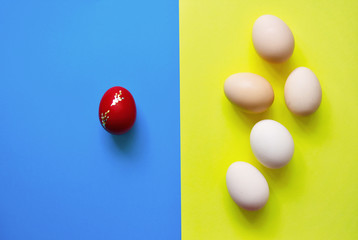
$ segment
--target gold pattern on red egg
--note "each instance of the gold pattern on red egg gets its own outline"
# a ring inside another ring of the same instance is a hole
[[[101,124],[105,130],[112,134],[122,134],[126,132],[131,129],[135,121],[136,117],[136,107],[134,99],[131,93],[126,89],[122,87],[117,86],[109,89],[103,96],[100,103],[99,110],[99,119]]]

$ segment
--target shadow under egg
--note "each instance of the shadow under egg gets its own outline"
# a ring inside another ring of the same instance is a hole
[[[240,119],[244,122],[251,128],[258,122],[265,119],[271,119],[272,115],[271,113],[271,109],[269,108],[265,111],[261,113],[252,113],[248,112],[237,106],[233,104],[231,104],[231,106],[233,110]]]
[[[123,134],[119,135],[115,135],[111,134],[111,137],[115,145],[121,152],[125,153],[129,153],[133,151],[134,144],[136,135],[137,135],[137,125],[138,124],[134,123],[133,127],[127,132]]]

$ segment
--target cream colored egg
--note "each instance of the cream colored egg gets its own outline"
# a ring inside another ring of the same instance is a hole
[[[269,197],[269,189],[268,184],[265,178],[260,171],[250,164],[245,162],[235,162],[230,165],[227,171],[226,178],[226,182],[229,194],[236,204],[245,209],[250,211],[257,210],[263,207],[266,203]]]
[[[314,73],[309,69],[305,67],[299,67],[294,70],[289,76],[285,84],[284,91],[285,101],[288,108],[292,113],[303,116],[308,115],[316,111],[320,105],[322,96],[322,92],[320,84],[318,79]]]
[[[258,113],[263,112],[269,108],[272,104],[274,100],[274,93],[272,87],[268,81],[264,78],[256,74],[250,73],[238,73],[232,75],[226,79],[224,86],[224,91],[227,98],[234,104],[238,106],[245,111],[253,113]]]
[[[252,38],[254,46],[258,54],[263,58],[268,61],[277,63],[287,61],[285,60],[289,59],[293,52],[295,43],[293,35],[290,29],[283,20],[277,17],[272,15],[263,15],[256,20],[253,27]]]

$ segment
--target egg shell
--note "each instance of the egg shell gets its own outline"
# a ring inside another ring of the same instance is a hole
[[[266,203],[269,197],[269,189],[268,184],[265,178],[260,171],[250,164],[246,162],[235,162],[230,165],[227,171],[226,178],[226,182],[229,194],[236,204],[244,209],[252,211],[257,210],[263,207]]]
[[[240,107],[242,110],[253,113],[258,113],[266,111],[272,104],[274,100],[274,93],[272,87],[268,81],[264,78],[256,74],[252,73],[237,73],[228,77],[225,82],[224,87],[224,91],[227,98],[234,104]]]
[[[309,69],[305,67],[299,67],[292,71],[292,72],[287,79],[285,84],[284,91],[285,101],[288,108],[294,114],[303,116],[311,114],[317,110],[320,105],[322,97],[322,92],[320,83],[318,79],[314,73]]]
[[[255,124],[251,131],[250,136],[250,144],[253,152],[258,161],[266,167],[271,168],[279,168],[285,166],[291,159],[293,155],[294,151],[294,142],[292,137],[288,130],[281,124],[277,121],[266,119],[268,120],[262,120]]]
[[[278,63],[283,62],[290,58],[294,50],[295,43],[293,35],[290,29],[284,21],[277,17],[272,15],[263,15],[258,18],[255,22],[253,28],[252,34],[252,38],[255,49],[260,56],[266,60],[270,62]]]
[[[136,105],[133,97],[131,93],[126,89],[122,87],[117,86],[109,89],[103,96],[100,102],[99,109],[99,120],[103,128],[110,133],[117,135],[125,133],[132,128],[136,119]]]

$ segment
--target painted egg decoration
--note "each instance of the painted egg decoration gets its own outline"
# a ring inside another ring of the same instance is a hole
[[[136,107],[134,99],[131,93],[126,89],[122,87],[117,86],[113,87],[106,91],[101,100],[99,107],[99,119],[101,124],[105,130],[112,134],[118,135],[123,134],[130,130],[134,124],[136,117]]]

